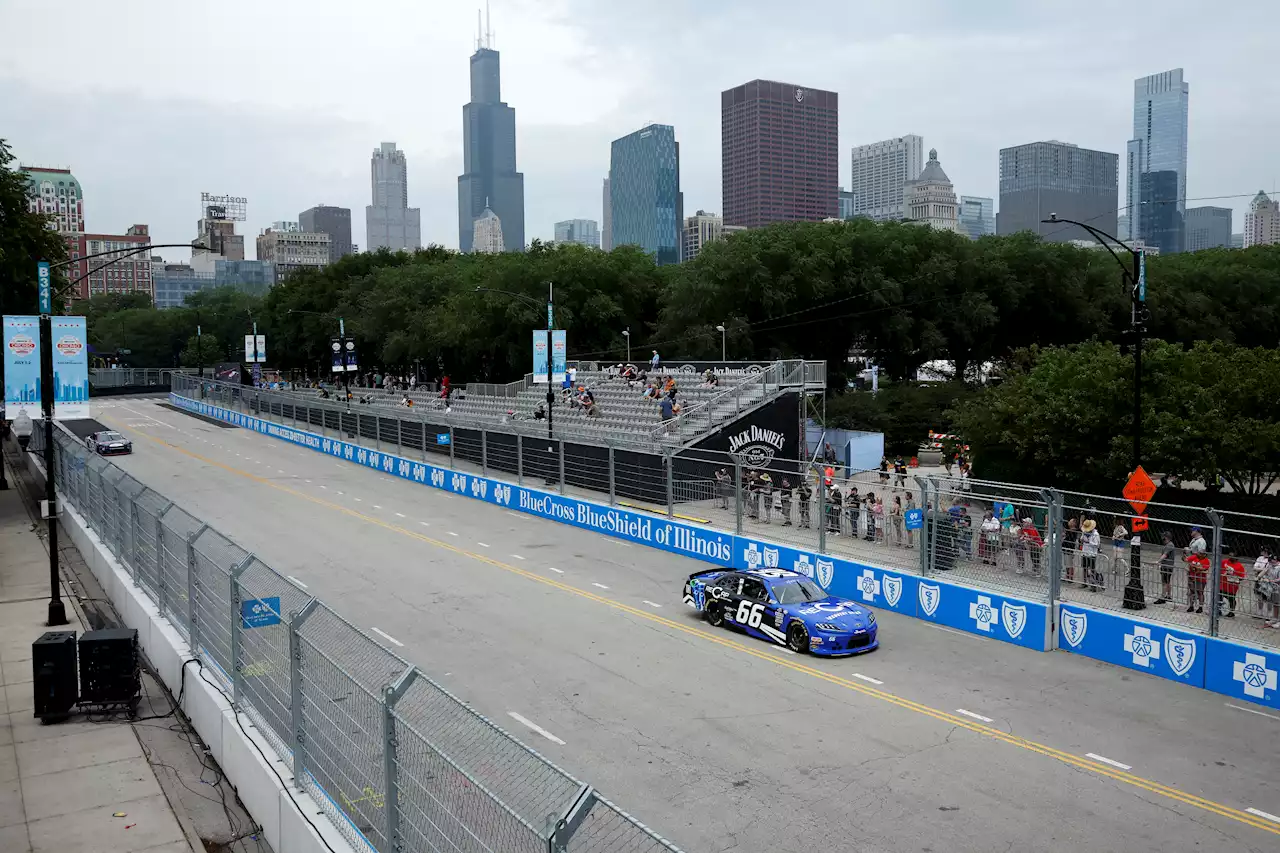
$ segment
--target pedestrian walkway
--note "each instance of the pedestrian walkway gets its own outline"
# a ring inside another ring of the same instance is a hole
[[[124,722],[90,723],[75,715],[66,722],[44,725],[33,716],[32,642],[45,633],[49,591],[49,560],[43,532],[32,520],[16,487],[0,493],[0,682],[0,850],[7,853],[192,853],[192,848],[155,775],[133,727]],[[82,614],[64,592],[70,624],[55,630],[86,631]],[[16,471],[8,471],[11,485]]]

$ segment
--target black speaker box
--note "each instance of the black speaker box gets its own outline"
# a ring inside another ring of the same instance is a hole
[[[136,629],[104,629],[86,632],[79,641],[80,687],[80,705],[136,707],[140,692],[140,665]]]
[[[77,663],[75,631],[48,631],[32,644],[34,715],[46,723],[66,719],[77,700]]]

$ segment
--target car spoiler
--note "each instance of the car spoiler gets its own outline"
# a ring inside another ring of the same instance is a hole
[[[689,575],[689,580],[722,574],[733,570],[728,567],[719,567],[721,568],[706,569],[695,572]]]

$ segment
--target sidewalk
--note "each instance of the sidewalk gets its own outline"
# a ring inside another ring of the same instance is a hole
[[[45,726],[33,716],[32,642],[49,629],[45,625],[49,588],[49,561],[43,531],[33,524],[10,468],[10,490],[0,492],[0,679],[4,686],[0,698],[0,852],[15,853],[193,853],[190,844],[161,787],[132,726],[125,722],[89,723],[76,714],[68,721]],[[70,624],[55,630],[86,631],[82,615],[63,589]]]

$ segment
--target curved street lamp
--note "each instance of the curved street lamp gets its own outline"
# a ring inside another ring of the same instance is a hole
[[[553,283],[549,281],[546,306],[547,312],[547,391],[546,395],[548,440],[553,442],[553,409],[555,400],[553,376],[554,362],[551,343],[553,324]],[[498,289],[476,286],[475,293],[496,293],[525,301],[541,308],[540,303],[532,297],[519,293]]]

